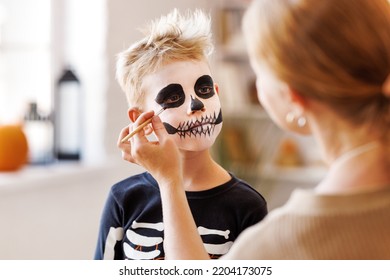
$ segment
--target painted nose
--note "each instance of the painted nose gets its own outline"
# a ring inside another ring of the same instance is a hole
[[[191,110],[192,112],[197,111],[203,110],[204,109],[204,105],[203,102],[196,98],[197,97],[193,98],[191,95]]]

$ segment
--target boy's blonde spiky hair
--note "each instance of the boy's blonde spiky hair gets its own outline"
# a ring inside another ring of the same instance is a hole
[[[210,17],[205,15],[201,10],[189,11],[184,15],[180,14],[176,8],[171,13],[156,20],[151,22],[149,26],[144,30],[145,37],[131,45],[128,49],[118,54],[117,58],[116,73],[116,77],[122,89],[125,93],[130,106],[142,108],[144,98],[144,94],[141,90],[143,78],[146,75],[152,73],[168,63],[176,61],[195,60],[201,60],[205,59],[207,61],[213,50],[213,46],[211,38],[211,28]]]

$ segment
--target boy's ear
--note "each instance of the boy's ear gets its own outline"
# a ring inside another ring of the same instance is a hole
[[[218,96],[219,94],[219,85],[216,83],[214,83],[215,90],[217,94]]]
[[[136,107],[132,107],[128,109],[128,116],[130,120],[130,121],[134,123],[139,116],[142,112],[139,110],[140,109]]]

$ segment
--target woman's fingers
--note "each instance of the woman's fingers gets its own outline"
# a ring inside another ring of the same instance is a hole
[[[153,117],[154,113],[153,111],[149,111],[149,112],[142,113],[133,124],[131,128],[131,131],[133,131],[139,127],[139,126],[144,124],[147,120],[148,121],[150,122],[152,117]],[[144,129],[142,129],[131,138],[129,139],[133,146],[134,144],[137,145],[141,143],[145,144],[145,143],[149,142],[146,136]]]
[[[117,147],[121,148],[121,147],[123,143],[122,144],[122,139],[126,137],[129,133],[129,126],[127,126],[123,128],[120,133],[119,137],[117,141]]]
[[[159,169],[167,169],[167,167],[161,166],[161,162],[171,163],[168,165],[176,166],[176,161],[172,159],[177,158],[178,150],[175,144],[169,136],[161,119],[157,116],[153,116],[155,112],[151,111],[150,112],[142,113],[134,123],[122,129],[118,140],[117,145],[121,150],[123,159],[140,165],[152,171],[155,170],[157,173]],[[157,141],[151,141],[146,137],[146,133],[143,129],[131,137],[128,141],[122,142],[121,140],[146,121],[150,121],[152,123],[151,127],[157,137]]]
[[[176,178],[181,171],[181,162],[178,148],[173,140],[167,132],[164,125],[158,116],[153,116],[154,112],[152,111],[141,114],[134,123],[127,127],[123,128],[120,134],[117,145],[122,150],[122,158],[128,161],[142,166],[150,172],[155,178],[166,179],[170,177]],[[149,125],[154,132],[157,138],[157,141],[150,141],[146,136],[144,129],[141,130],[127,141],[122,144],[121,140],[128,135],[147,120],[151,120],[151,125]]]
[[[133,124],[131,124],[121,130],[119,137],[117,141],[117,147],[121,149],[121,154],[123,159],[133,163],[137,163],[134,156],[137,152],[141,143],[145,145],[148,141],[145,135],[144,129],[142,129],[128,140],[126,141],[121,141],[130,133],[136,129],[142,124],[153,116],[154,112],[150,111],[151,112],[142,113]]]
[[[125,126],[121,131],[117,142],[117,147],[121,150],[121,154],[122,158],[123,159],[127,161],[135,163],[134,162],[134,160],[131,155],[131,149],[130,142],[128,141],[122,142],[122,139],[128,135],[130,130],[129,126]]]
[[[159,116],[154,116],[152,119],[152,124],[154,132],[156,136],[159,141],[162,141],[168,137],[168,134],[163,123],[162,122]]]

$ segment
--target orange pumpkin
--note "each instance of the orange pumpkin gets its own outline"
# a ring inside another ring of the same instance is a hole
[[[0,171],[14,171],[22,167],[27,162],[28,158],[28,146],[27,139],[23,130],[20,125],[0,125]]]

